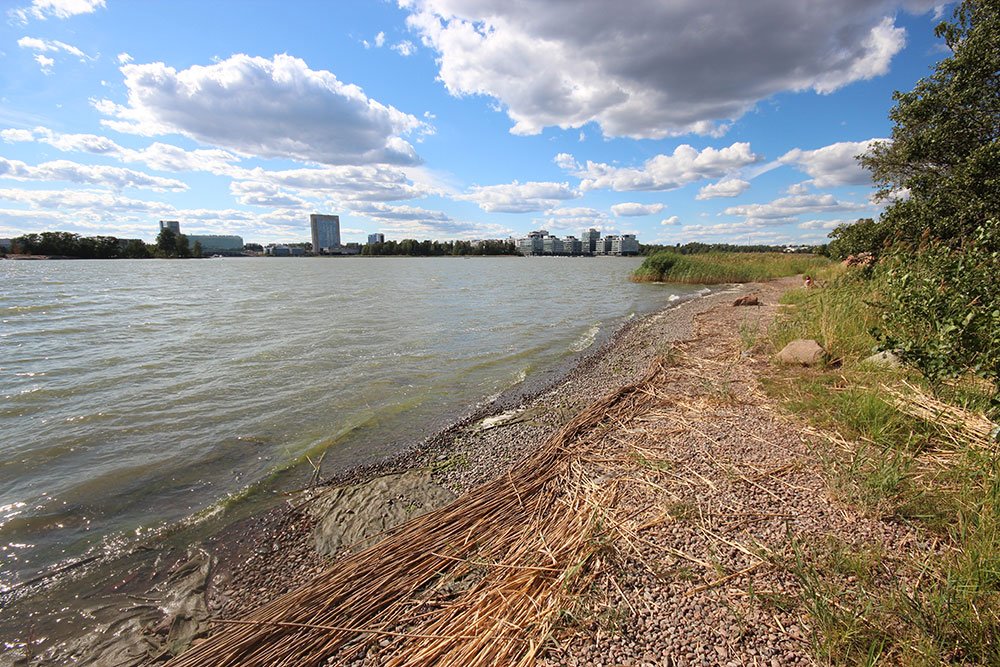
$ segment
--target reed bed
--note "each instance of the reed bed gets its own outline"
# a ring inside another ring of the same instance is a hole
[[[814,273],[831,264],[829,259],[812,255],[805,255],[774,253],[710,253],[685,255],[669,251],[663,251],[647,257],[631,277],[632,282],[664,282],[694,284],[719,284],[757,282],[805,273]]]
[[[602,509],[613,501],[618,482],[584,471],[580,457],[595,448],[608,428],[619,428],[660,401],[656,392],[666,368],[658,358],[640,381],[612,392],[573,419],[547,441],[539,451],[506,475],[461,497],[449,505],[412,520],[371,548],[337,562],[305,587],[274,600],[242,619],[221,622],[215,634],[170,662],[175,667],[215,665],[244,667],[337,664],[431,665],[448,664],[468,666],[531,665],[544,648],[562,609],[597,574],[601,550],[600,534],[609,518]]]

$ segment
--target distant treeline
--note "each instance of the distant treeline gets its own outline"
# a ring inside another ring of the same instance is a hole
[[[400,241],[388,241],[363,246],[361,252],[362,256],[473,256],[496,255],[514,255],[518,254],[515,244],[511,241],[501,240],[493,240],[479,241],[474,245],[469,241],[440,241],[404,239]]]
[[[716,253],[779,253],[785,251],[786,246],[766,245],[740,245],[720,243],[714,243],[710,244],[698,242],[693,242],[685,244],[668,245],[650,244],[640,244],[640,255],[647,256],[661,252],[668,251],[686,255],[691,254]],[[812,252],[818,254],[823,254],[824,246],[802,247],[796,252]]]
[[[62,256],[87,259],[139,258],[154,257],[156,248],[138,239],[121,239],[111,236],[82,237],[74,233],[57,231],[26,234],[12,239],[10,252],[15,254],[57,256]]]

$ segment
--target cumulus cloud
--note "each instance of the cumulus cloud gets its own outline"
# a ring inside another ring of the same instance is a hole
[[[730,207],[724,210],[725,214],[745,217],[745,223],[756,224],[777,224],[795,221],[800,214],[811,213],[856,210],[868,207],[867,203],[861,204],[837,200],[832,194],[814,194],[812,195],[796,195],[779,198],[765,204],[751,204]]]
[[[614,224],[607,213],[590,207],[560,207],[545,211],[545,219],[535,220],[534,223],[551,230],[570,230],[586,228],[592,228],[604,229]]]
[[[866,141],[854,142],[840,142],[813,150],[793,149],[779,158],[779,163],[792,165],[812,177],[812,183],[818,187],[827,187],[845,185],[868,185],[872,182],[869,172],[861,167],[857,156],[866,153],[874,143],[886,140],[882,139],[870,139]]]
[[[302,59],[280,54],[269,59],[238,54],[208,66],[195,66],[179,71],[162,63],[128,64],[121,67],[129,94],[126,106],[107,100],[94,101],[96,109],[114,118],[101,121],[116,131],[151,136],[175,133],[242,154],[270,158],[286,158],[329,165],[385,163],[414,165],[420,161],[411,144],[401,137],[430,129],[427,123],[368,97],[359,86],[343,83],[330,71],[310,69]]]
[[[392,46],[391,48],[402,56],[407,57],[415,53],[417,49],[415,45],[410,40],[404,40]]]
[[[606,0],[398,0],[411,13],[406,21],[428,47],[438,51],[439,78],[452,96],[481,95],[496,100],[513,122],[513,134],[536,134],[546,127],[577,128],[593,120],[607,136],[658,138],[685,133],[718,134],[726,130],[726,120],[739,118],[758,102],[782,91],[832,92],[851,83],[883,75],[905,43],[905,31],[893,22],[898,8],[925,13],[936,4],[926,0],[781,0],[694,2],[634,0],[609,11]]]
[[[426,196],[427,190],[411,181],[401,170],[380,165],[346,167],[308,168],[271,171],[260,168],[239,171],[236,177],[242,180],[286,189],[296,192],[299,196],[332,198],[344,202],[360,201],[369,202],[406,200]]]
[[[610,207],[613,214],[618,217],[630,217],[651,215],[661,212],[665,207],[663,203],[644,204],[633,202],[626,202],[613,205]]]
[[[164,171],[205,171],[210,173],[234,175],[240,171],[232,166],[240,161],[240,157],[232,153],[218,149],[208,149],[186,150],[173,145],[157,142],[143,149],[131,149],[123,147],[107,137],[93,134],[68,134],[58,133],[44,127],[37,127],[32,130],[10,129],[0,130],[0,138],[9,143],[34,141],[47,144],[63,152],[81,152],[116,158],[124,163],[142,163],[153,169]]]
[[[579,169],[580,167],[573,155],[568,153],[559,153],[554,157],[553,162],[559,167],[564,170],[571,171]]]
[[[647,160],[641,168],[620,167],[588,161],[583,168],[574,173],[581,178],[582,190],[609,189],[617,191],[672,190],[697,181],[712,178],[718,178],[747,165],[757,162],[760,158],[752,152],[749,143],[735,143],[727,147],[720,149],[709,147],[699,151],[687,144],[679,145],[671,155],[660,154]]]
[[[61,19],[65,19],[77,15],[91,13],[106,6],[105,0],[33,0],[30,5],[8,11],[11,17],[20,22],[25,23],[32,18],[42,20],[52,17]]]
[[[722,180],[716,183],[706,185],[702,187],[696,197],[697,200],[707,200],[717,198],[730,198],[738,196],[747,190],[751,186],[748,181],[736,178],[732,178]]]
[[[107,213],[131,213],[156,214],[171,210],[168,206],[159,202],[153,202],[125,197],[107,191],[85,190],[38,190],[0,189],[0,200],[26,204],[34,208],[59,210],[92,211]]]
[[[125,168],[99,165],[86,165],[64,160],[52,161],[33,166],[17,160],[10,160],[0,157],[0,178],[22,181],[66,181],[75,183],[101,185],[117,189],[130,188],[149,189],[159,191],[183,191],[188,189],[187,185],[179,180],[164,178]]]
[[[581,195],[567,183],[543,182],[530,182],[522,183],[515,181],[511,183],[487,186],[473,186],[467,193],[454,196],[455,199],[475,202],[485,212],[503,212],[520,213],[546,210],[555,207],[561,201],[577,198]]]

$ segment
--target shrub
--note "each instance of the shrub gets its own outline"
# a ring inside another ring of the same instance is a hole
[[[935,385],[943,380],[971,373],[991,382],[995,391],[1000,379],[1000,293],[995,282],[1000,274],[1000,222],[994,220],[977,230],[974,238],[957,251],[944,243],[932,243],[917,251],[901,250],[889,257],[884,268],[884,290],[879,309],[879,324],[876,333],[884,348],[896,350],[900,357],[913,365]]]

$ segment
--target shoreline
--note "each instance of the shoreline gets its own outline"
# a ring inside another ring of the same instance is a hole
[[[754,289],[752,284],[725,288],[669,304],[650,313],[631,318],[607,333],[604,340],[570,356],[565,366],[541,381],[521,383],[468,409],[465,414],[404,451],[334,473],[317,486],[318,490],[365,483],[385,475],[426,470],[432,483],[457,495],[501,474],[532,452],[554,431],[584,405],[602,395],[609,387],[624,383],[642,373],[656,346],[681,342],[691,336],[695,318],[718,303]],[[177,584],[176,574],[193,568],[203,572],[203,581],[192,587],[205,602],[191,617],[191,639],[207,630],[208,617],[235,617],[299,585],[335,561],[320,557],[312,545],[314,520],[292,506],[292,496],[285,499],[269,509],[230,523],[202,539],[195,549],[180,553],[177,548],[146,547],[156,554],[136,570],[129,557],[122,558],[123,569],[132,571],[127,578],[99,579],[93,595],[130,596],[168,595]],[[0,662],[6,664],[60,664],[59,655],[71,656],[131,653],[139,648],[133,641],[130,649],[96,641],[96,633],[81,637],[63,636],[41,661]],[[88,611],[96,627],[118,627],[126,620],[146,648],[163,643],[163,619],[153,614],[98,614]],[[488,417],[513,416],[500,424],[480,430],[474,427]],[[148,567],[151,559],[155,562],[148,576],[138,571]],[[178,616],[163,604],[172,621]],[[181,647],[173,642],[173,652]]]

